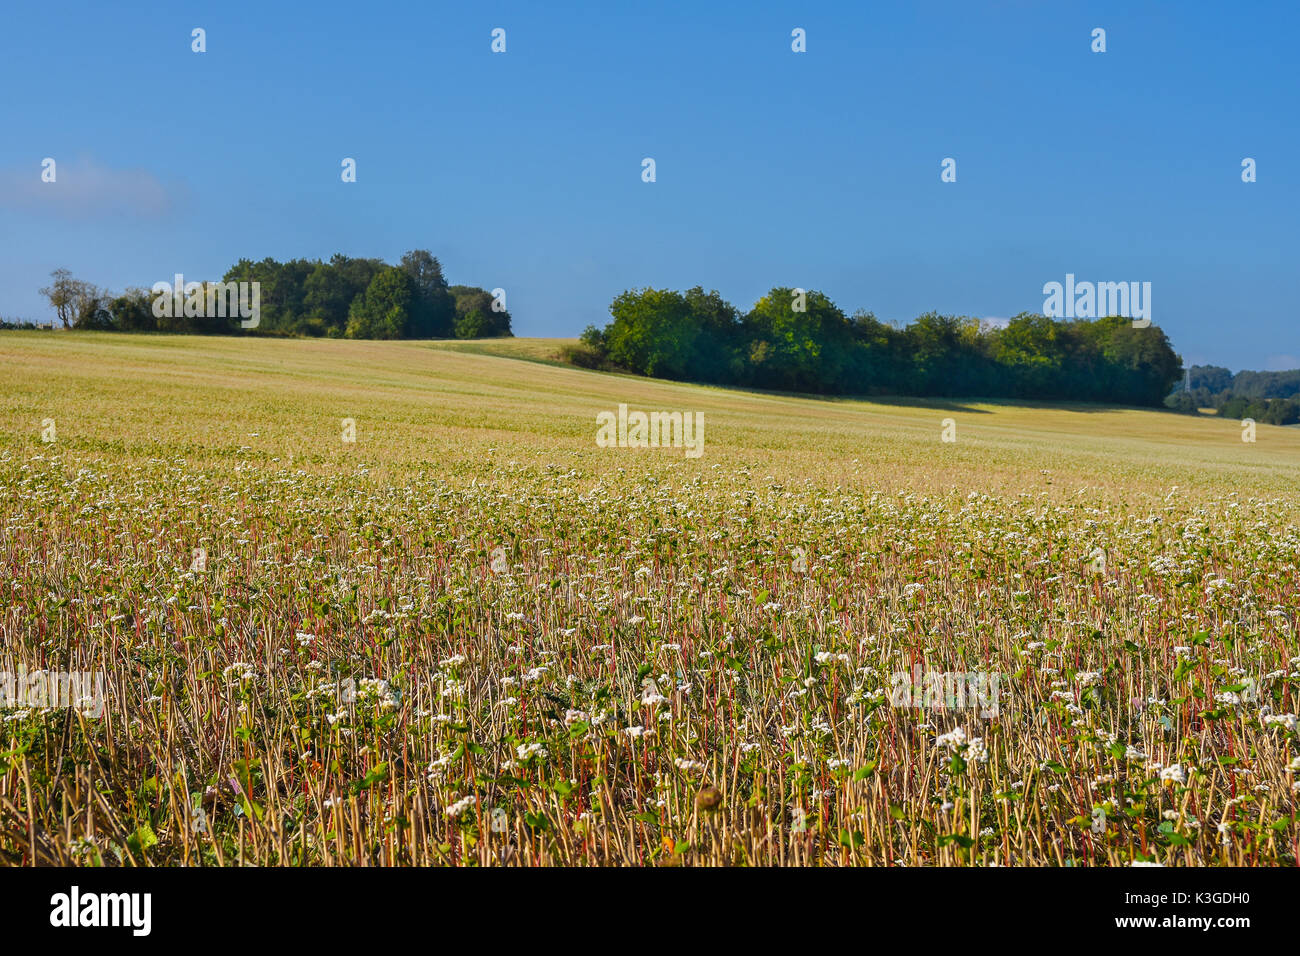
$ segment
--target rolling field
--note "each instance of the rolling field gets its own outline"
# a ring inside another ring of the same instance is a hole
[[[566,368],[553,362],[561,340],[393,343],[3,332],[0,344],[0,674],[93,674],[103,687],[71,707],[29,693],[0,712],[0,863],[103,865],[1295,865],[1297,852],[1300,566],[1300,429],[1260,425],[1251,444],[1236,421],[1139,410],[911,400],[826,400],[692,386]],[[703,455],[672,448],[598,447],[596,416],[619,408],[704,414]]]

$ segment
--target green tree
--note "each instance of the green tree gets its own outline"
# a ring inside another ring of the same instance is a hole
[[[507,337],[512,336],[510,315],[508,311],[495,309],[496,300],[492,293],[479,287],[456,285],[447,288],[454,301],[455,333],[458,338]]]
[[[816,392],[843,391],[847,385],[853,339],[852,326],[842,311],[825,295],[816,291],[803,292],[787,287],[776,287],[758,301],[744,319],[753,384],[765,387]]]
[[[317,263],[304,282],[303,306],[307,316],[319,321],[324,330],[343,330],[346,326],[352,302],[359,293],[343,270],[333,264]]]
[[[413,250],[403,255],[400,266],[411,277],[414,296],[409,335],[415,338],[447,337],[454,334],[455,302],[449,291],[439,260],[427,250]]]
[[[647,289],[626,291],[617,297],[609,307],[613,322],[606,330],[605,339],[609,357],[618,366],[646,375],[670,378],[683,378],[691,360],[691,353],[698,330],[692,321],[689,307],[681,294],[675,291]]]
[[[411,312],[415,297],[414,283],[408,272],[400,267],[388,267],[376,275],[362,296],[353,301],[350,311],[346,334],[350,338],[394,339],[407,337],[411,321]]]
[[[991,354],[1006,387],[997,393],[1028,398],[1046,398],[1060,388],[1060,378],[1065,362],[1065,356],[1060,339],[1060,326],[1049,317],[1023,313],[1010,320],[1006,327],[992,331]]]

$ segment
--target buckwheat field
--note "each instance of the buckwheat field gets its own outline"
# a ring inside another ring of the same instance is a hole
[[[489,345],[9,333],[0,343],[0,671],[11,676],[0,724],[0,863],[87,865],[702,865],[957,866],[1294,865],[1297,856],[1300,522],[1296,496],[1300,430],[1262,425],[1251,443],[1235,421],[1122,409],[952,402],[821,400],[670,384],[568,368],[549,361],[556,342],[517,340]],[[703,414],[703,450],[598,446],[597,416],[620,407]],[[62,674],[92,674],[72,706],[56,706],[54,687]]]

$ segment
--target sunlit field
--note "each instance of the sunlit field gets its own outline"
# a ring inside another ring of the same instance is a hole
[[[568,368],[556,363],[560,339],[451,343],[169,337],[9,332],[0,337],[0,672],[89,672],[103,677],[103,708],[19,705],[0,711],[0,863],[150,865],[1294,865],[1297,851],[1300,565],[1300,429],[1259,425],[1252,444],[1237,421],[1142,410],[966,402],[825,400],[682,385]],[[704,413],[704,454],[690,459],[681,449],[597,447],[596,415],[619,407]],[[897,698],[898,675],[995,674],[996,699]]]

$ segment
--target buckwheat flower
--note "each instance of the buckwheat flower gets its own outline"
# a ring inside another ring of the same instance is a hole
[[[1181,784],[1186,783],[1186,775],[1180,763],[1174,763],[1160,770],[1159,779],[1163,782],[1173,782]]]
[[[1076,679],[1081,686],[1091,686],[1099,682],[1101,676],[1100,672],[1092,671],[1080,671],[1076,673]]]
[[[624,733],[630,738],[635,739],[639,739],[646,733],[646,729],[641,726],[630,726],[625,728],[624,729]]]
[[[1288,713],[1279,715],[1267,714],[1263,716],[1263,722],[1265,726],[1274,727],[1281,727],[1288,731],[1294,731],[1297,726],[1297,715]]]
[[[244,662],[236,662],[223,669],[222,674],[229,684],[233,686],[241,682],[255,678],[256,672],[252,665]]]
[[[386,680],[367,678],[362,678],[359,684],[360,693],[368,698],[374,698],[382,709],[395,709],[399,703],[399,697]]]
[[[951,731],[941,735],[936,738],[936,746],[949,748],[954,750],[966,743],[967,738],[964,729],[958,727]]]
[[[475,805],[477,799],[475,795],[470,795],[457,801],[446,808],[445,815],[449,818],[458,818],[466,811]]]
[[[517,758],[521,761],[537,758],[545,759],[548,755],[548,752],[542,744],[534,742],[518,745],[516,749]]]

